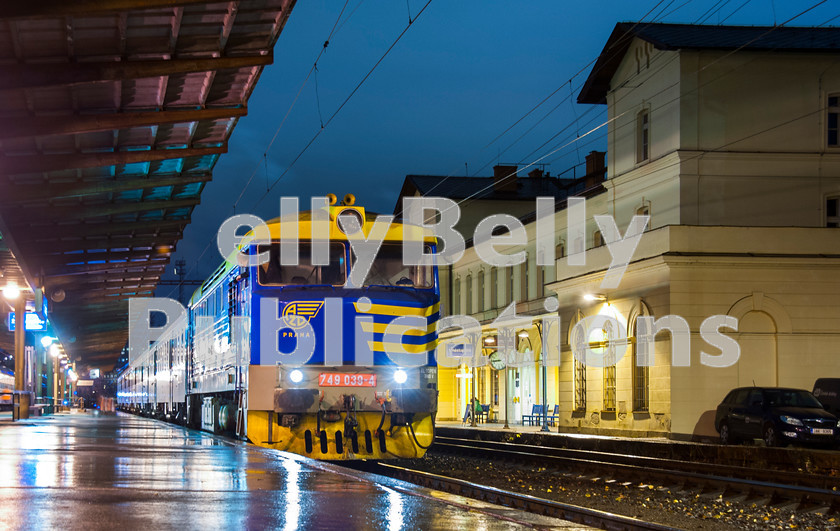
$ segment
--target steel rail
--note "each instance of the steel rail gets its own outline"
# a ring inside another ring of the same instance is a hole
[[[826,475],[797,472],[773,470],[700,461],[691,461],[594,450],[575,449],[527,445],[527,452],[551,456],[577,458],[611,462],[690,472],[698,472],[704,474],[806,487],[817,489],[830,490],[840,483],[840,478]],[[525,447],[521,444],[492,441],[484,441],[441,436],[436,436],[435,443],[460,445],[458,444],[474,445],[489,449],[507,450]]]
[[[655,482],[665,485],[699,486],[704,490],[711,491],[718,490],[724,495],[744,493],[753,498],[767,498],[770,504],[781,503],[787,500],[796,500],[800,508],[827,507],[829,511],[840,511],[840,492],[826,488],[789,484],[713,474],[706,472],[712,467],[708,464],[640,457],[581,450],[575,450],[575,456],[553,454],[567,450],[529,445],[526,449],[520,449],[521,445],[506,443],[466,440],[462,442],[446,442],[446,438],[439,436],[430,450],[484,458],[505,458],[515,462],[525,462],[542,466],[553,466],[562,470],[574,469],[584,473],[592,473],[641,481],[649,484]],[[610,460],[601,459],[604,457],[621,458]]]
[[[630,531],[641,530],[672,531],[676,528],[604,511],[558,502],[478,484],[472,482],[384,463],[368,463],[369,471],[386,475],[422,486],[524,511],[574,522],[601,529]]]

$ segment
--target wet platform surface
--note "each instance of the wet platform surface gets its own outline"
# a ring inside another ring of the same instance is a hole
[[[347,470],[336,465],[269,450],[156,421],[120,414],[111,416],[77,413],[0,424],[0,528],[51,529],[180,529],[506,529],[534,526],[541,528],[582,528],[575,524],[524,513],[415,486],[396,480]]]

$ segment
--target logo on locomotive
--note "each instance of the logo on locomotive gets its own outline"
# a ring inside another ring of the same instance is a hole
[[[282,315],[286,324],[293,329],[298,330],[304,327],[311,319],[317,315],[324,303],[323,301],[295,301],[287,303],[283,310]]]

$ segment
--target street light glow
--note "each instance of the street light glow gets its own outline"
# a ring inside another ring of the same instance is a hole
[[[20,295],[20,290],[16,283],[10,281],[3,289],[3,293],[5,297],[9,300],[16,300]]]

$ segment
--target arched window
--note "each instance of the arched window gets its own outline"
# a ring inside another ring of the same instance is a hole
[[[483,269],[478,272],[478,292],[477,311],[481,312],[485,310],[485,274]]]
[[[555,252],[555,260],[559,260],[565,257],[566,253],[564,240],[563,242],[562,240],[556,245]]]
[[[520,285],[520,300],[525,301],[529,300],[529,293],[528,289],[529,285],[529,265],[528,256],[526,253],[526,260],[521,264]]]
[[[632,359],[632,378],[633,400],[633,410],[643,412],[649,411],[650,366],[640,366],[640,361],[638,357],[637,342],[633,341],[631,345]],[[641,316],[647,316],[651,314],[645,302],[640,299],[638,302],[638,312],[631,312],[629,331],[630,331],[631,337],[636,338],[636,319]]]
[[[574,409],[577,411],[586,411],[586,365],[579,361],[575,356],[574,361]],[[568,342],[572,348],[582,352],[588,341],[584,336],[584,332],[579,328],[575,328],[576,324],[584,318],[582,312],[578,309],[570,324]]]
[[[465,313],[470,316],[473,313],[472,296],[473,289],[472,284],[472,276],[468,274],[466,277],[465,296]]]
[[[593,235],[593,246],[595,247],[599,247],[604,245],[603,235],[602,235],[601,231],[595,231]]]

